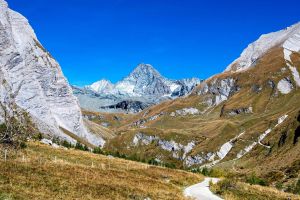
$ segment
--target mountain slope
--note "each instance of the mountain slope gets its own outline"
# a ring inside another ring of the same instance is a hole
[[[4,121],[3,115],[11,115],[14,110],[18,111],[19,115],[24,115],[21,113],[28,113],[35,126],[43,133],[53,137],[58,137],[75,143],[75,139],[64,133],[61,129],[67,130],[94,145],[103,145],[104,141],[98,135],[89,133],[83,124],[81,112],[76,99],[72,94],[72,90],[64,76],[58,63],[52,57],[42,46],[39,42],[33,30],[30,26],[26,18],[16,12],[9,9],[7,4],[4,0],[0,0],[0,64],[1,68],[0,79],[0,101],[1,105],[0,114],[2,117],[2,124]]]
[[[165,78],[155,69],[150,64],[140,64],[125,78],[114,85],[105,80],[101,80],[83,88],[74,87],[74,93],[79,99],[81,107],[87,110],[94,111],[105,111],[114,112],[119,111],[134,112],[138,112],[151,105],[153,105],[168,99],[172,99],[189,94],[201,81],[197,78],[178,80],[176,81]],[[125,106],[120,106],[121,104]]]
[[[131,118],[129,122],[118,127],[117,136],[106,144],[106,149],[143,158],[152,157],[157,159],[161,162],[174,162],[176,166],[189,169],[206,166],[210,167],[215,166],[237,171],[242,174],[256,173],[264,177],[274,184],[274,177],[278,171],[281,175],[275,181],[284,183],[285,187],[297,181],[300,170],[299,131],[300,97],[299,83],[300,57],[298,38],[298,24],[293,28],[293,33],[283,40],[281,34],[270,41],[281,41],[273,47],[261,52],[255,62],[249,65],[245,65],[238,60],[226,71],[210,78],[201,83],[190,96],[161,103],[151,107]],[[256,53],[254,52],[248,56],[244,55],[242,60],[251,60]],[[248,46],[252,47],[261,42],[260,38],[259,40]],[[288,43],[293,43],[292,48],[285,48]],[[240,67],[234,68],[235,64]]]
[[[164,168],[117,158],[109,157],[89,152],[85,152],[72,149],[59,148],[55,148],[37,143],[29,142],[27,148],[20,151],[16,157],[0,163],[0,170],[1,177],[0,184],[0,199],[63,199],[67,200],[82,199],[117,200],[136,199],[154,199],[185,200],[181,188],[188,186],[202,180],[203,176],[196,174],[180,170]]]

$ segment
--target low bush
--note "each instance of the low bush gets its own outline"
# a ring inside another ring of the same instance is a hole
[[[65,140],[61,142],[61,145],[67,148],[75,148],[75,147],[72,143]]]
[[[298,180],[293,191],[293,193],[298,194],[300,194],[300,179],[298,179]]]
[[[205,168],[200,168],[192,169],[191,172],[198,173],[200,173],[204,175],[204,176],[213,177],[219,178],[220,177],[225,177],[226,175],[226,174],[222,169],[216,168],[211,168],[203,167]]]
[[[267,181],[263,179],[258,177],[254,174],[250,175],[252,176],[247,177],[246,182],[252,185],[255,185],[268,186],[268,185]]]
[[[80,144],[82,143],[77,142],[75,146],[75,150],[76,149],[84,151],[89,151],[89,149],[86,145]]]
[[[103,150],[99,147],[95,147],[92,151],[93,153],[98,154],[102,154],[103,155],[104,154]]]
[[[297,194],[299,195],[300,193],[300,180],[299,178],[295,184],[292,184],[288,185],[286,189],[285,188],[285,192],[287,192]]]
[[[237,186],[236,185],[236,181],[231,179],[224,179],[220,181],[216,184],[214,184],[210,185],[213,192],[219,195],[223,195],[226,191],[231,190],[235,190]]]

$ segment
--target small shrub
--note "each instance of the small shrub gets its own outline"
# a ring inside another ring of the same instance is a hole
[[[214,168],[210,170],[209,175],[211,177],[217,177],[217,178],[221,177],[225,177],[226,174],[225,173],[222,169],[216,168]]]
[[[292,185],[288,185],[284,191],[289,193],[293,193],[293,186]]]
[[[84,151],[89,151],[89,148],[85,145],[80,144],[82,143],[77,142],[75,146],[75,150],[76,149]]]
[[[7,128],[5,124],[0,124],[0,133],[1,133],[5,132]]]
[[[219,178],[220,177],[225,177],[226,175],[226,174],[222,169],[216,168],[212,168],[210,169],[206,167],[202,168],[192,169],[191,171],[195,173],[200,173],[204,175],[204,176],[215,177]]]
[[[53,139],[52,137],[52,142],[58,144],[60,143],[60,139],[58,137],[54,137]]]
[[[293,188],[293,193],[298,194],[300,194],[300,180],[299,178],[296,184],[294,190]]]
[[[225,179],[220,181],[216,184],[211,185],[211,187],[212,191],[219,195],[223,195],[226,191],[231,190],[236,190],[236,181],[231,179]]]
[[[277,182],[275,186],[278,190],[282,190],[283,188],[283,184],[281,182]]]
[[[89,148],[85,145],[84,144],[83,150],[85,151],[89,151]]]
[[[213,186],[214,184],[212,180],[210,180],[209,183],[209,187]]]
[[[251,176],[247,178],[246,182],[252,185],[257,185],[266,186],[268,185],[267,181],[258,177],[254,174],[251,175]]]
[[[296,129],[294,133],[293,145],[294,143],[295,145],[298,141],[299,136],[300,138],[300,124]]]
[[[25,142],[21,142],[20,144],[20,148],[23,149],[25,149],[27,146]]]
[[[208,168],[206,167],[205,167],[201,169],[201,173],[205,176],[209,176],[210,172]]]
[[[155,165],[159,165],[159,164],[155,158],[150,158],[152,159],[148,160],[148,164]]]
[[[164,166],[168,168],[175,169],[176,167],[177,166],[173,163],[165,163]]]
[[[65,140],[61,142],[61,145],[67,148],[74,148],[74,145],[71,143]]]
[[[287,138],[287,131],[285,131],[281,133],[281,136],[278,142],[278,147],[282,147],[285,143]]]
[[[104,154],[103,150],[99,147],[95,147],[92,151],[93,153],[98,154]]]
[[[42,133],[37,133],[36,135],[35,133],[32,137],[33,139],[39,141],[43,139],[43,137]]]

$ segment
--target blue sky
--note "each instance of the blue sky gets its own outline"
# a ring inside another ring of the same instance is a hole
[[[257,39],[261,34],[279,30],[300,21],[299,9],[300,5],[299,0],[287,0],[283,1],[271,0],[254,0],[250,1],[234,0],[219,1],[213,0],[208,1],[196,0],[7,0],[11,8],[21,13],[28,18],[43,46],[57,59],[70,83],[77,85],[89,84],[97,80],[105,78],[115,82],[121,79],[140,63],[150,63],[165,76],[174,79],[189,77],[198,77],[203,79],[220,72],[230,63],[239,56],[242,50],[251,42]]]

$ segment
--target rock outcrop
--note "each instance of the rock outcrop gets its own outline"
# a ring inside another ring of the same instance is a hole
[[[210,95],[211,97],[212,98],[208,98],[207,102],[208,106],[218,105],[224,101],[225,101],[236,92],[238,92],[240,89],[236,82],[233,78],[229,77],[222,79],[214,79],[211,81],[202,83],[200,90],[198,91],[198,95]]]

